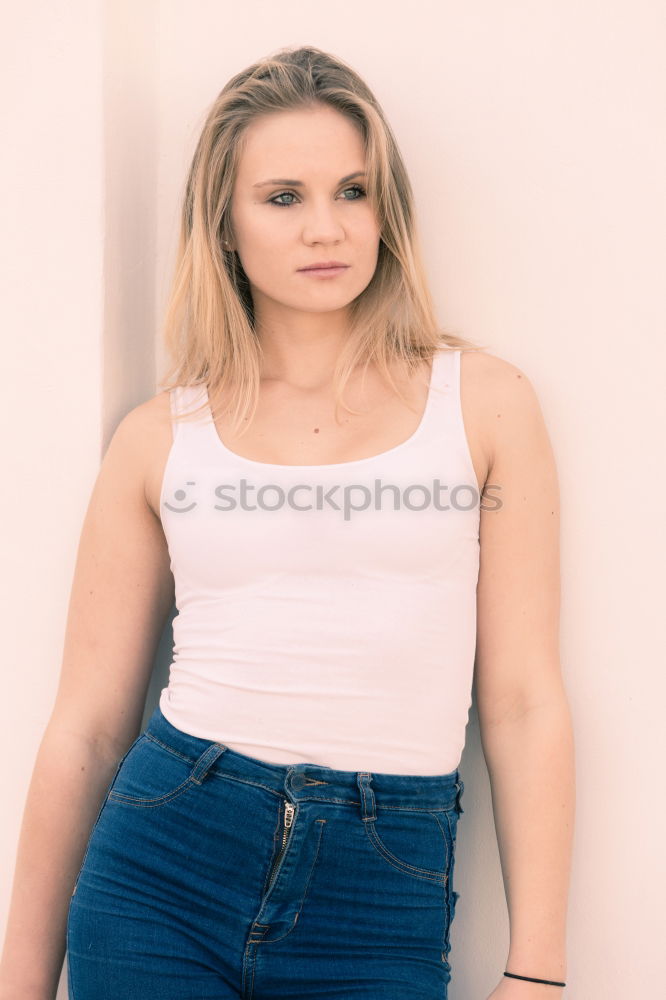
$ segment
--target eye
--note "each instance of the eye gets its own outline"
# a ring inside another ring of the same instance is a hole
[[[270,199],[269,198],[269,203],[275,205],[279,207],[287,207],[294,202],[283,202],[275,200],[279,198],[290,197],[294,197],[294,192],[284,191]]]
[[[359,198],[364,197],[366,193],[364,188],[360,184],[355,184],[350,187],[344,190],[349,191],[355,191],[359,193]],[[344,199],[347,200],[359,200],[357,197],[352,199]]]
[[[269,199],[269,203],[281,207],[288,207],[295,203],[293,202],[276,201],[278,198],[291,197],[295,197],[295,193],[291,191],[283,191]],[[345,189],[345,193],[348,191],[353,191],[357,192],[358,196],[350,199],[345,198],[346,201],[352,201],[359,200],[366,195],[365,189],[360,184],[355,184]]]

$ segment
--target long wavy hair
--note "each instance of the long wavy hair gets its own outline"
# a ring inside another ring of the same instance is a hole
[[[350,334],[337,360],[333,376],[335,401],[353,412],[342,399],[348,379],[357,366],[374,362],[381,376],[404,401],[389,368],[396,363],[410,373],[441,349],[484,350],[482,346],[439,329],[422,261],[411,185],[395,137],[376,98],[358,74],[341,60],[315,47],[284,48],[239,72],[228,81],[208,111],[187,176],[174,274],[166,309],[163,334],[169,365],[160,386],[164,389],[205,384],[213,413],[220,406],[233,412],[234,434],[254,415],[259,395],[262,347],[256,330],[250,286],[237,252],[224,249],[234,239],[230,223],[231,200],[246,128],[261,115],[326,105],[346,116],[360,131],[364,143],[367,177],[366,194],[380,224],[380,242],[376,270],[368,286],[349,306]],[[206,402],[182,416],[198,416]]]

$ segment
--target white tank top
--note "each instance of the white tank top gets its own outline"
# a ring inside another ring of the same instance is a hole
[[[476,590],[479,567],[479,493],[460,406],[460,351],[442,350],[434,357],[427,405],[418,429],[405,442],[370,458],[317,466],[276,465],[240,457],[221,443],[208,406],[196,422],[176,423],[162,483],[160,507],[175,583],[174,647],[168,682],[158,702],[165,718],[179,729],[270,763],[308,762],[345,770],[427,775],[452,772],[460,762],[470,706],[476,638]],[[172,412],[209,400],[204,386],[178,387],[171,391]]]

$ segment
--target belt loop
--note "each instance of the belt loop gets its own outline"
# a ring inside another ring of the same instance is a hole
[[[455,806],[457,813],[460,814],[464,812],[460,802],[464,789],[464,783],[458,772],[456,781],[457,787],[457,792]]]
[[[218,743],[213,743],[200,755],[190,775],[190,779],[196,783],[201,784],[209,770],[215,762],[227,748],[225,745]]]
[[[368,772],[357,772],[357,782],[360,792],[361,797],[362,817],[364,821],[372,821],[376,820],[375,796],[371,785],[372,775]]]

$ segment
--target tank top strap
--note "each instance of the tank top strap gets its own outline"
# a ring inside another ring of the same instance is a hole
[[[176,416],[193,413],[203,403],[207,403],[207,396],[204,385],[186,386],[177,385],[170,390],[170,402],[172,421],[173,442],[187,454],[201,456],[202,452],[209,447],[210,437],[210,411],[208,407],[200,411],[196,418],[192,417],[176,420]]]
[[[432,382],[433,386],[436,390],[436,395],[441,395],[443,390],[447,390],[451,389],[455,382],[459,362],[460,350],[442,349],[435,354]]]
[[[444,447],[450,456],[455,457],[462,483],[463,477],[474,489],[478,490],[477,478],[462,410],[461,375],[462,349],[450,349],[440,351],[434,360],[433,379],[430,406],[431,414],[430,429],[439,451]]]
[[[456,400],[456,388],[459,376],[459,360],[460,352],[449,349],[440,349],[433,357],[428,403],[428,421],[431,431],[437,434],[450,415]]]

